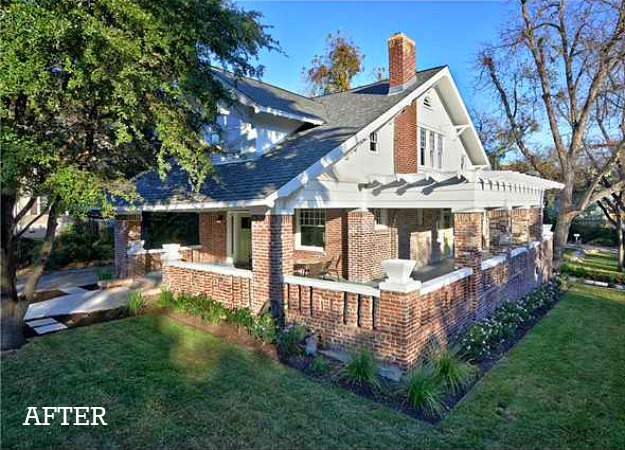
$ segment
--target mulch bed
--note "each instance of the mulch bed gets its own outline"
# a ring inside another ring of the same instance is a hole
[[[546,313],[558,303],[558,300],[537,310],[533,319],[524,323],[518,328],[514,337],[504,342],[492,357],[471,362],[479,369],[463,391],[456,394],[448,393],[443,402],[446,410],[445,414],[438,416],[433,416],[425,414],[421,411],[414,408],[407,402],[402,392],[402,383],[383,378],[381,378],[382,389],[377,390],[367,386],[356,386],[340,378],[339,374],[344,364],[324,356],[323,359],[330,369],[325,373],[317,373],[311,369],[314,357],[308,356],[287,356],[280,358],[283,363],[298,370],[308,376],[322,382],[337,385],[354,393],[417,419],[431,423],[438,423],[470,392],[474,385],[494,367],[527,333],[535,325],[543,318]]]

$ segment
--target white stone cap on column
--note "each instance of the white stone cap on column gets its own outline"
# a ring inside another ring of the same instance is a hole
[[[418,290],[421,286],[421,282],[412,279],[411,274],[416,264],[416,261],[403,259],[388,259],[381,262],[387,276],[385,281],[379,284],[380,289],[390,291],[406,293]]]

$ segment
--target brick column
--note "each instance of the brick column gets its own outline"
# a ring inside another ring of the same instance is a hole
[[[115,270],[117,278],[125,278],[129,275],[128,258],[127,252],[129,243],[141,240],[141,213],[135,214],[119,214],[115,216],[114,230],[115,264]]]
[[[529,222],[530,220],[529,237],[530,241],[541,241],[542,237],[543,208],[537,207],[533,207],[529,209]]]
[[[487,212],[489,219],[489,226],[490,252],[493,254],[506,254],[511,244],[511,235],[510,210],[506,208],[501,208],[499,209],[492,209]]]
[[[348,251],[348,280],[358,282],[366,282],[372,279],[373,268],[372,266],[375,262],[374,254],[375,250],[375,219],[374,214],[367,210],[358,210],[349,211],[347,215],[347,225],[348,239],[347,243]]]
[[[380,286],[380,294],[377,329],[384,337],[376,347],[377,355],[386,361],[399,366],[404,369],[408,369],[414,364],[421,352],[424,343],[416,337],[420,327],[420,308],[423,304],[419,300],[421,283],[415,281],[413,289],[399,290],[386,286],[384,281]]]
[[[458,267],[472,267],[474,256],[474,251],[482,252],[483,248],[482,244],[483,236],[483,211],[473,211],[471,212],[457,212],[453,213],[454,240],[454,259]]]
[[[511,210],[512,240],[512,246],[517,247],[525,245],[530,241],[530,208],[515,208]]]
[[[276,317],[280,318],[283,316],[284,296],[282,274],[292,274],[293,270],[293,215],[274,215],[268,214],[266,215],[252,215],[252,251],[253,285],[252,308],[256,313],[271,308]]]

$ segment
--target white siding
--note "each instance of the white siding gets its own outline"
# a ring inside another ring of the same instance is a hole
[[[444,149],[443,153],[442,170],[460,170],[461,155],[468,155],[467,154],[462,140],[457,136],[457,132],[436,89],[431,89],[428,93],[418,99],[418,106],[417,118],[420,131],[423,128],[443,135],[443,145]],[[433,167],[430,157],[429,149],[426,153],[426,167]],[[424,105],[424,100],[426,96],[430,99],[431,108]],[[465,156],[466,163],[465,170],[471,167],[470,159]],[[430,137],[428,132],[427,141],[429,147]]]
[[[327,172],[327,176],[336,179],[344,181],[359,181],[363,180],[363,175],[369,173],[379,175],[392,175],[394,171],[393,144],[393,135],[394,129],[392,120],[377,130],[378,138],[377,152],[371,152],[369,139],[366,139],[342,159],[331,169]]]

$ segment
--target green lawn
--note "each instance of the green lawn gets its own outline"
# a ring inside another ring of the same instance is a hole
[[[161,317],[147,316],[67,331],[40,339],[5,357],[2,363],[2,448],[211,448],[252,447],[256,448],[385,447],[527,447],[623,448],[625,444],[625,294],[610,290],[577,286],[485,377],[445,420],[436,425],[425,424],[342,390],[311,380],[295,371],[205,333]],[[108,427],[22,426],[28,406],[105,406]]]
[[[589,269],[597,270],[607,272],[617,272],[617,253],[606,250],[595,249],[588,251],[581,261],[575,263],[576,265],[588,268]],[[565,249],[565,260],[570,261],[574,256],[575,250],[571,249]]]

